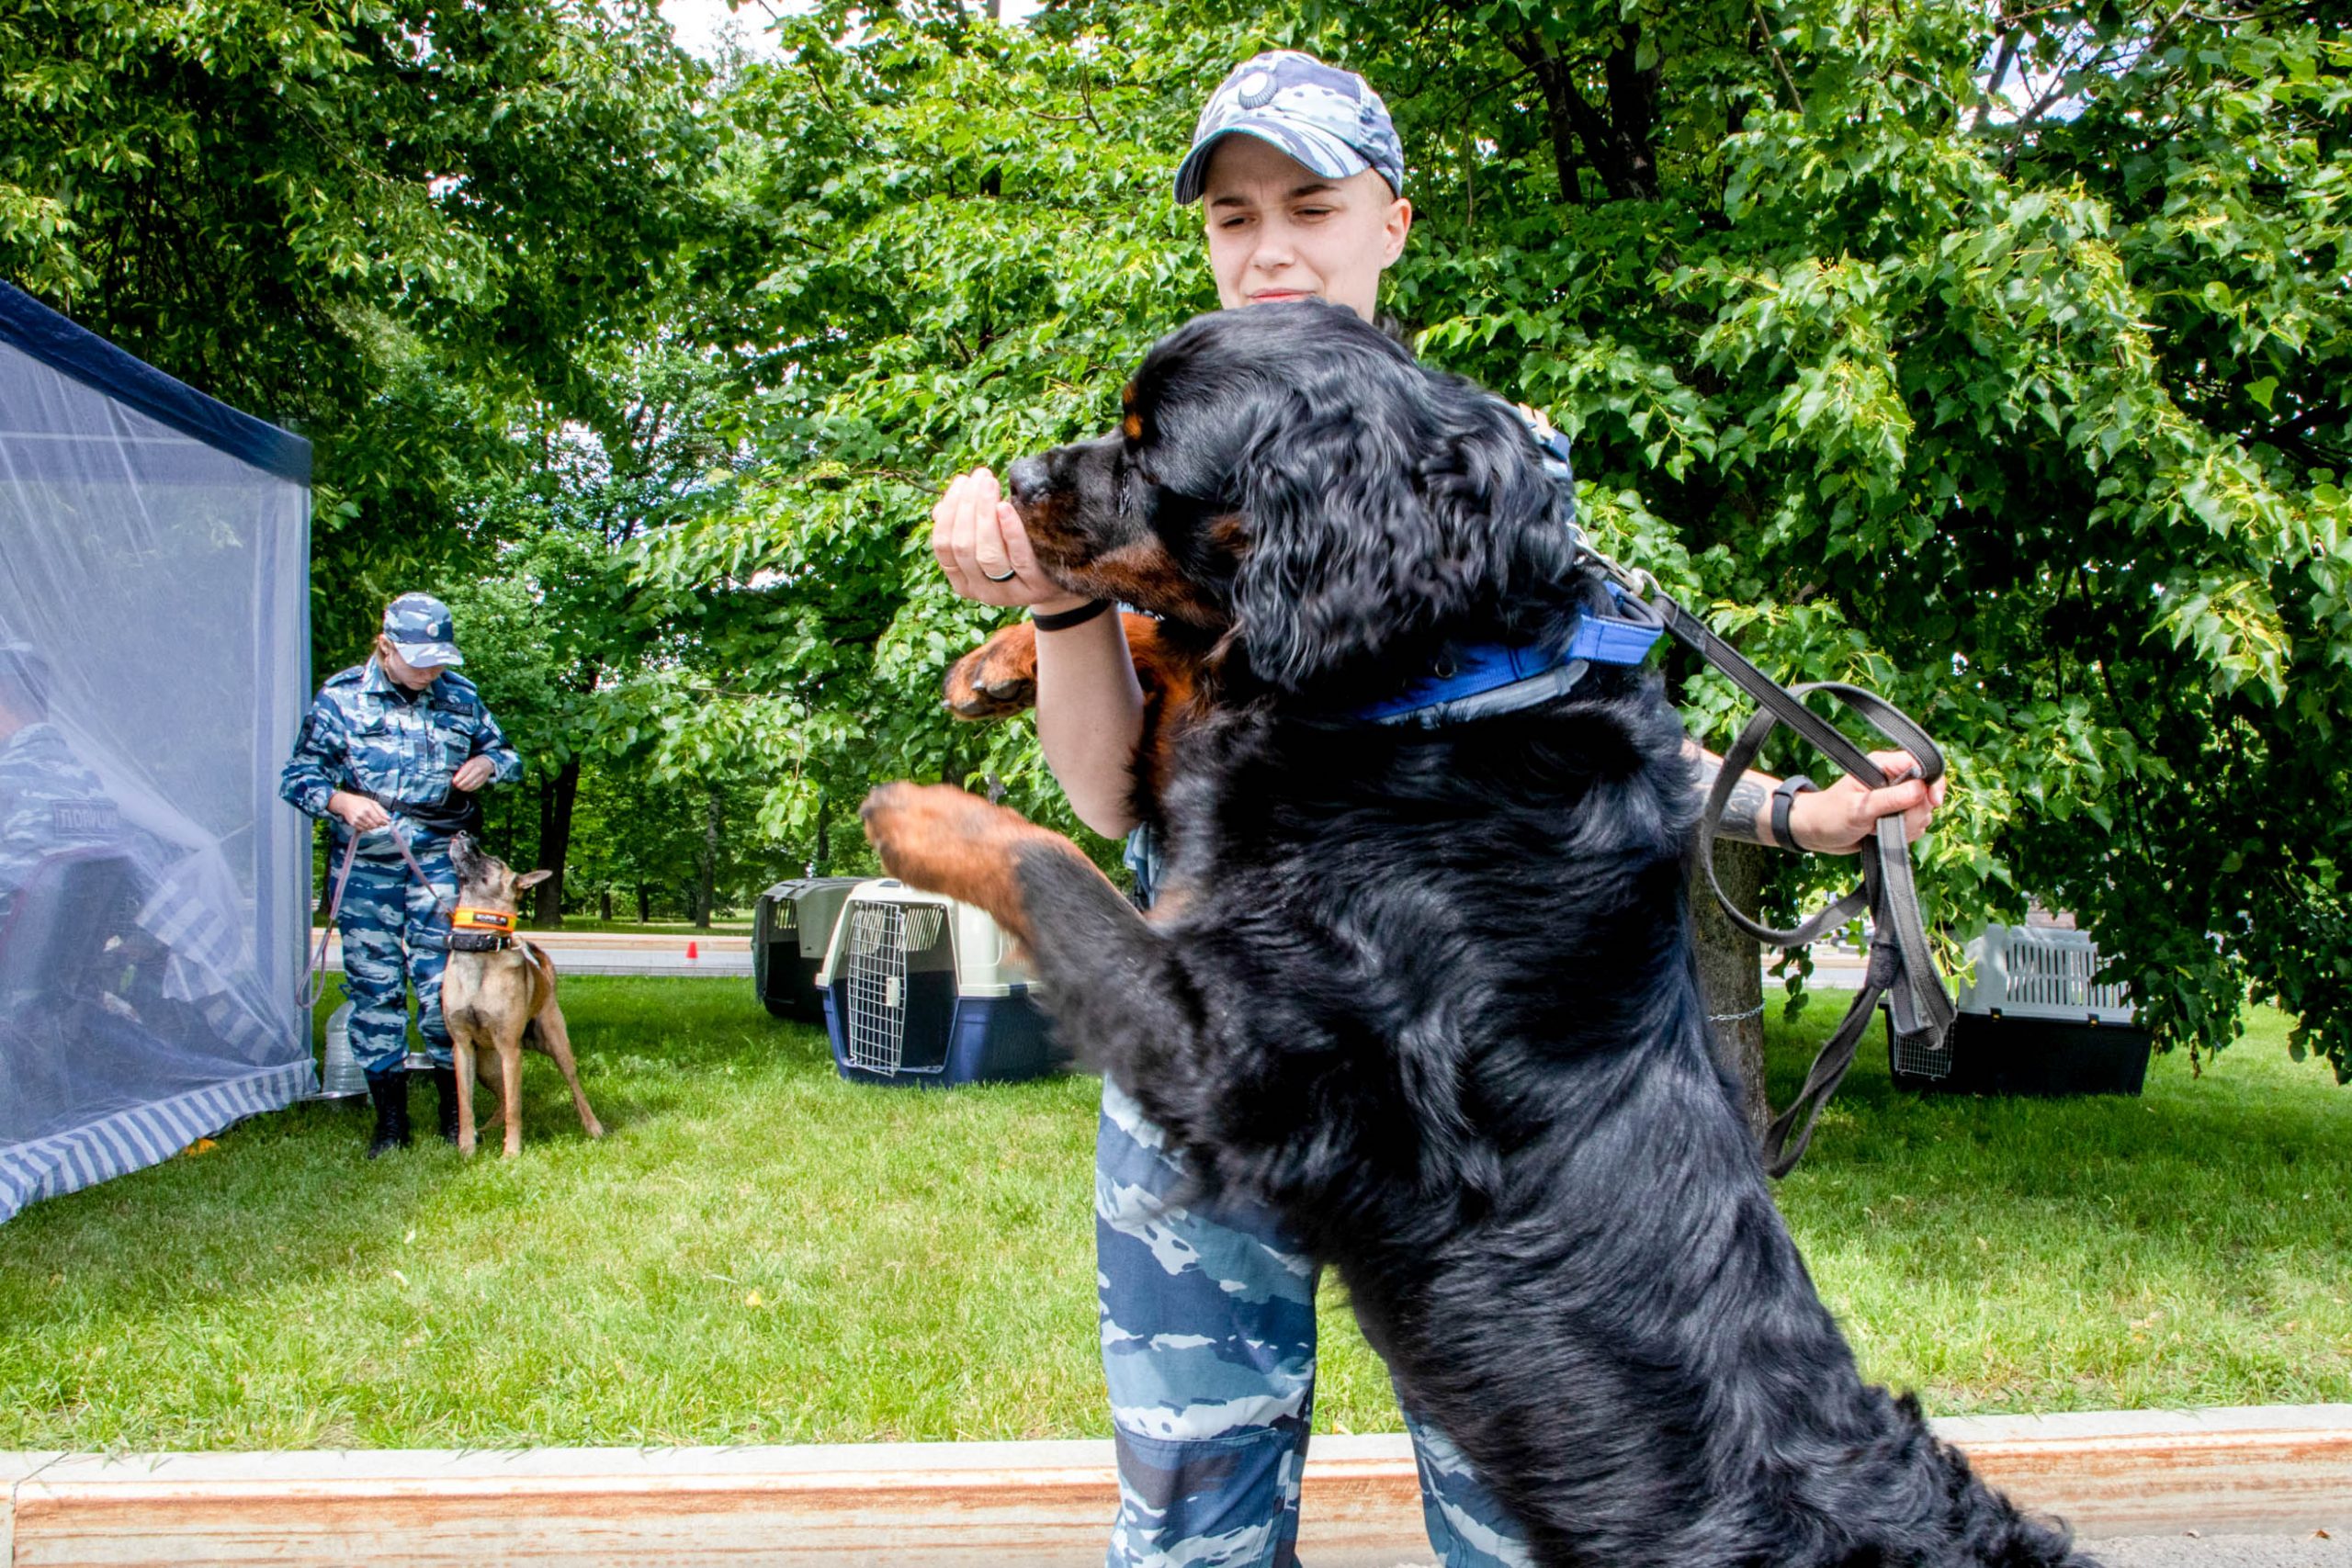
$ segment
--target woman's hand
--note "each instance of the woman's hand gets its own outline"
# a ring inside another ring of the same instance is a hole
[[[1041,573],[1015,508],[1003,499],[996,476],[985,465],[954,479],[933,510],[933,550],[956,593],[980,604],[1003,606],[1023,605],[1048,613],[1073,608],[1089,602],[1086,596],[1067,592]]]
[[[390,822],[390,815],[380,804],[368,796],[350,792],[335,791],[327,803],[328,811],[338,818],[356,833],[363,833],[385,827]]]
[[[1801,848],[1816,852],[1846,854],[1857,852],[1872,836],[1880,818],[1899,814],[1903,817],[1906,841],[1915,841],[1927,831],[1933,813],[1944,801],[1948,781],[1939,778],[1931,787],[1916,779],[1918,763],[1906,751],[1890,750],[1870,753],[1871,759],[1894,783],[1873,790],[1850,774],[1820,790],[1798,794],[1790,801],[1788,829]]]

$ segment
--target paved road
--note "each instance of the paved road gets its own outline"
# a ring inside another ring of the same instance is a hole
[[[748,978],[752,972],[749,938],[741,934],[721,933],[697,937],[611,933],[528,932],[529,938],[550,951],[560,975],[665,976],[682,977],[733,976]],[[326,967],[336,973],[342,972],[340,935],[330,942]],[[695,958],[686,957],[690,942],[697,950]]]

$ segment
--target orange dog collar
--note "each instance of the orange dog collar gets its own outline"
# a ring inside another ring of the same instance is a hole
[[[453,910],[452,928],[462,931],[478,931],[511,934],[514,928],[516,917],[514,913],[459,906]]]

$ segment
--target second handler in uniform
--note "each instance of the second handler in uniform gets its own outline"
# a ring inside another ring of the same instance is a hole
[[[458,881],[448,855],[449,839],[480,824],[477,791],[518,778],[523,766],[471,682],[453,670],[462,662],[447,605],[428,595],[410,592],[390,602],[369,660],[330,677],[316,697],[281,778],[280,795],[308,815],[331,821],[331,875],[355,834],[359,841],[336,919],[342,935],[351,1047],[366,1076],[376,1117],[368,1151],[370,1157],[410,1143],[407,1100],[407,989],[412,989],[438,1098],[437,1125],[444,1141],[456,1142],[458,1104],[451,1043],[438,1003]]]

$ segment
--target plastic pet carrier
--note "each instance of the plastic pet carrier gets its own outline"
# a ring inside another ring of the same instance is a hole
[[[763,1003],[773,1015],[812,1023],[823,1022],[824,1013],[818,980],[840,909],[861,879],[845,877],[814,877],[782,881],[764,891],[756,902],[752,943],[754,986]]]
[[[1968,947],[1976,977],[1958,993],[1958,1013],[1944,1052],[1931,1057],[1894,1050],[1895,1083],[1905,1088],[1948,1092],[2046,1096],[2141,1093],[2150,1046],[2149,1032],[2138,1027],[2126,987],[2093,982],[2101,959],[2089,934],[2060,926],[1991,926]]]
[[[1035,978],[1014,957],[1002,930],[980,908],[906,886],[894,879],[878,879],[855,886],[842,908],[820,978],[826,1023],[838,1070],[844,1078],[883,1084],[948,1085],[1030,1078],[1051,1073],[1065,1065],[1033,996]]]

